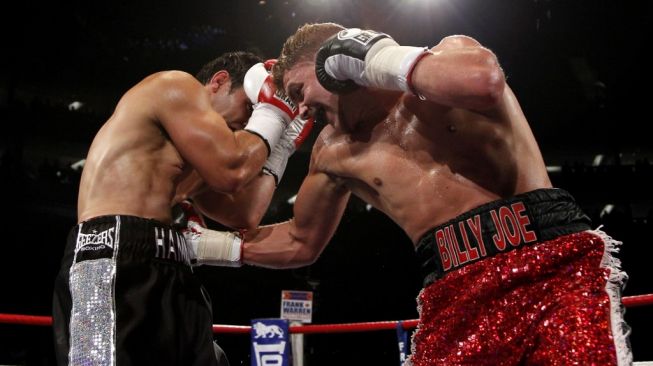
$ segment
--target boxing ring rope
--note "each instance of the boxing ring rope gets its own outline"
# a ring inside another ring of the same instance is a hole
[[[418,323],[417,319],[397,321],[384,321],[332,324],[312,325],[291,325],[289,328],[291,333],[313,334],[316,333],[336,333],[387,330],[395,330],[400,322],[402,327],[407,330],[416,327]],[[49,316],[42,316],[15,314],[6,314],[0,313],[0,324],[17,324],[43,326],[48,326],[52,325],[52,318]],[[648,306],[653,305],[653,294],[644,294],[640,295],[622,297],[622,304],[626,307]],[[250,334],[252,326],[224,325],[216,324],[213,327],[213,333]]]
[[[292,325],[289,327],[290,333],[297,334],[335,333],[370,331],[383,330],[395,330],[400,321],[404,329],[408,330],[416,327],[418,322],[417,318],[412,320],[396,321],[386,321],[366,322],[333,324],[311,325]],[[213,333],[248,334],[251,330],[251,326],[216,325],[213,325]]]

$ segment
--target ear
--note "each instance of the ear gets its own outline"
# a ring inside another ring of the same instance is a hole
[[[213,74],[209,82],[210,87],[212,92],[215,92],[222,87],[230,88],[231,81],[229,73],[225,70],[221,70]]]

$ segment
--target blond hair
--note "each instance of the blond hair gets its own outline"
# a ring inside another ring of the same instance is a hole
[[[311,23],[300,26],[296,32],[285,41],[280,55],[272,71],[275,85],[281,90],[283,90],[283,77],[285,72],[289,70],[300,61],[313,61],[317,52],[324,41],[345,28],[339,24],[333,23]]]

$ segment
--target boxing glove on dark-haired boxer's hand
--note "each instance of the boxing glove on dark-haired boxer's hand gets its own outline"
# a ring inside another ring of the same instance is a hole
[[[301,145],[306,139],[310,133],[314,124],[313,118],[305,119],[298,115],[288,126],[281,137],[279,142],[274,147],[263,168],[263,172],[274,177],[276,185],[278,185],[284,173],[289,158]]]
[[[271,67],[273,62],[257,63],[249,69],[244,77],[243,86],[248,97],[253,104],[253,112],[244,129],[258,135],[264,140],[267,145],[270,153],[278,142],[285,129],[288,125],[298,114],[298,108],[280,91],[278,91],[267,68]]]

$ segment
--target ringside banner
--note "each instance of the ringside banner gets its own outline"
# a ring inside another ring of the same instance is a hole
[[[251,366],[291,366],[290,357],[289,326],[287,320],[271,318],[269,319],[252,319],[251,342]]]
[[[281,318],[304,323],[311,323],[312,319],[312,314],[313,292],[309,291],[295,291],[283,290],[281,298]]]

